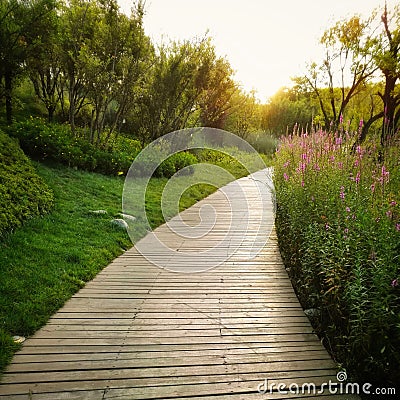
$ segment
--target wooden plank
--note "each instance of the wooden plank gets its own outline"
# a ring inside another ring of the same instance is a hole
[[[327,360],[304,360],[300,361],[294,360],[286,361],[232,364],[200,365],[169,366],[134,368],[114,368],[111,364],[105,369],[92,369],[83,371],[79,369],[79,364],[74,371],[53,371],[21,373],[5,372],[2,383],[28,383],[51,382],[118,379],[143,378],[154,379],[164,377],[168,378],[189,377],[193,379],[199,376],[209,377],[213,375],[221,375],[222,379],[226,379],[230,375],[244,374],[253,373],[274,375],[279,372],[297,371],[299,373],[304,370],[331,370],[335,368],[333,361],[331,359]]]
[[[231,395],[236,392],[241,394],[256,393],[260,398],[260,394],[256,391],[258,385],[268,379],[270,384],[287,383],[296,383],[300,385],[304,383],[313,382],[320,384],[327,382],[334,370],[315,370],[310,371],[276,372],[274,378],[268,377],[264,374],[248,374],[240,373],[235,381],[229,381],[230,376],[222,375],[212,375],[206,376],[202,375],[181,377],[179,381],[182,384],[172,383],[170,377],[133,378],[114,380],[95,380],[89,381],[81,380],[78,387],[77,382],[43,382],[18,384],[13,393],[11,384],[5,387],[0,386],[0,395],[30,393],[41,395],[35,398],[40,399],[42,395],[48,393],[57,395],[53,399],[59,399],[61,394],[69,391],[77,393],[81,396],[87,395],[89,390],[103,390],[103,394],[115,389],[114,394],[128,399],[135,393],[141,393],[142,398],[165,399],[168,386],[179,392],[175,395],[169,393],[171,398],[180,398],[186,390],[189,396],[197,396],[210,393]],[[195,389],[202,386],[202,392]],[[231,389],[226,392],[227,384]],[[80,399],[87,399],[84,397],[76,397]],[[158,391],[151,393],[154,388]]]
[[[288,348],[284,351],[273,351],[277,349],[262,348],[254,349],[243,348],[233,349],[214,349],[170,351],[153,351],[111,352],[103,353],[99,352],[85,353],[68,353],[64,352],[60,354],[46,354],[45,360],[43,360],[43,354],[23,354],[17,353],[13,359],[13,363],[9,368],[7,372],[18,371],[31,365],[31,372],[36,368],[48,368],[47,365],[55,365],[54,363],[67,363],[74,365],[77,361],[82,368],[81,362],[86,361],[134,360],[136,363],[143,359],[151,359],[154,366],[154,359],[172,358],[187,362],[193,362],[190,360],[205,359],[203,357],[221,359],[219,358],[231,359],[235,358],[238,363],[243,362],[245,354],[247,360],[253,360],[261,356],[264,363],[268,359],[284,361],[294,359],[298,360],[328,358],[330,357],[322,347],[316,348],[309,348],[306,352],[304,349]]]

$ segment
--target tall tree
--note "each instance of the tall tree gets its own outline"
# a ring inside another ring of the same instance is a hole
[[[38,41],[47,36],[49,32],[48,16],[55,7],[55,0],[27,0],[23,1],[15,0],[2,0],[0,3],[0,41],[2,45],[0,48],[0,77],[4,84],[4,92],[7,124],[11,124],[13,112],[12,99],[15,80],[24,72],[24,64],[29,54],[33,52]]]
[[[344,114],[347,107],[352,98],[360,93],[364,84],[373,76],[377,68],[372,55],[372,50],[374,42],[370,28],[372,17],[366,21],[362,21],[357,15],[347,20],[337,22],[334,26],[325,31],[320,41],[325,48],[325,57],[321,65],[314,63],[310,64],[308,72],[304,77],[297,79],[297,83],[305,82],[313,92],[317,99],[324,119],[325,126],[336,128]],[[322,87],[328,87],[328,92],[322,91]],[[326,102],[323,94],[328,95],[328,101]]]
[[[143,143],[161,136],[169,132],[175,131],[186,127],[196,125],[198,121],[199,108],[202,103],[202,96],[208,87],[216,62],[214,49],[209,40],[205,39],[181,42],[173,42],[168,46],[162,45],[155,56],[147,83],[141,92],[135,111],[135,129],[140,136]]]
[[[59,9],[55,8],[46,15],[47,29],[47,34],[38,37],[33,46],[33,51],[29,52],[25,61],[26,63],[28,74],[33,84],[36,96],[40,99],[47,109],[49,122],[53,121],[54,115],[57,108],[63,95],[61,84],[62,65],[61,60],[61,51],[60,47],[61,39],[60,20]]]

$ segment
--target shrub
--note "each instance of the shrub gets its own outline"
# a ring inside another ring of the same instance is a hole
[[[275,137],[265,132],[259,132],[255,133],[251,133],[248,137],[247,140],[258,152],[266,155],[270,155],[274,154],[278,145],[278,139]]]
[[[186,175],[187,174],[193,173],[194,169],[190,166],[199,162],[194,155],[184,151],[182,152],[175,153],[168,157],[167,153],[160,147],[152,147],[140,155],[140,162],[137,163],[136,170],[132,172],[137,176],[147,176],[154,170],[153,177],[163,177],[170,178],[177,172],[185,168]],[[161,164],[159,160],[165,160],[161,162]]]
[[[51,191],[36,173],[28,158],[25,155],[16,141],[0,131],[0,237],[18,227],[26,220],[35,216],[43,214],[47,212],[51,209],[53,202],[53,195]]]
[[[274,177],[277,199],[277,228],[281,251],[300,299],[305,308],[321,308],[321,318],[317,327],[319,334],[325,337],[337,359],[345,364],[355,379],[376,383],[392,385],[400,380],[400,355],[398,351],[400,344],[400,226],[400,161],[398,147],[382,149],[376,146],[352,148],[351,139],[348,134],[339,131],[335,136],[322,131],[313,134],[283,138],[276,159]]]
[[[59,162],[69,166],[89,171],[99,172],[105,174],[115,175],[120,174],[126,174],[130,166],[140,149],[139,142],[126,138],[120,137],[111,141],[106,148],[102,148],[93,144],[86,140],[82,134],[73,135],[68,125],[48,124],[38,118],[32,118],[15,124],[9,128],[9,134],[18,138],[24,151],[32,157],[38,160],[51,160]]]

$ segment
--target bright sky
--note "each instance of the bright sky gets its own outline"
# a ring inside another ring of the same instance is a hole
[[[195,37],[203,37],[207,30],[213,39],[218,55],[226,57],[236,72],[235,77],[245,90],[249,91],[255,89],[260,100],[264,102],[282,87],[291,85],[290,77],[300,75],[304,71],[306,62],[320,59],[322,51],[318,41],[323,31],[339,19],[357,14],[368,15],[373,9],[384,4],[384,0],[146,0],[146,14],[144,20],[145,31],[152,39],[154,43],[166,42],[170,39],[189,39]],[[131,5],[131,0],[118,0],[123,10],[129,12]],[[392,8],[397,0],[387,0],[388,6]]]

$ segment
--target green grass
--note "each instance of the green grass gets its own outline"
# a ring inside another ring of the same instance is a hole
[[[0,371],[4,369],[18,346],[12,342],[12,335],[29,336],[46,323],[49,317],[59,309],[68,299],[112,260],[133,245],[126,232],[111,225],[110,220],[121,212],[121,203],[124,178],[107,176],[76,170],[58,165],[47,165],[35,163],[38,173],[54,192],[55,206],[50,214],[29,220],[23,227],[8,235],[0,243]],[[199,181],[200,176],[182,176],[179,181],[182,192],[178,206],[181,211],[215,191],[215,187],[208,184],[191,184]],[[164,222],[160,204],[163,189],[168,180],[164,178],[151,178],[146,195],[146,206],[148,219],[153,228]],[[144,225],[141,221],[136,221],[134,242],[146,233]],[[230,164],[229,168],[236,178],[246,175],[239,165]],[[103,209],[107,211],[107,215],[93,215],[89,211]],[[176,208],[166,208],[167,219],[176,213]],[[227,183],[227,177],[221,177],[220,185]]]

